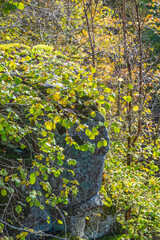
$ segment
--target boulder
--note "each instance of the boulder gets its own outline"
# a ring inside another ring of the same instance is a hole
[[[68,165],[64,160],[64,167],[66,171],[63,172],[61,177],[64,177],[71,180],[77,180],[79,184],[78,186],[78,193],[76,197],[72,195],[69,196],[69,201],[66,207],[60,205],[60,208],[66,211],[68,215],[65,219],[67,225],[69,230],[73,236],[83,237],[85,236],[86,222],[86,216],[91,215],[97,207],[103,206],[98,193],[101,187],[102,178],[105,156],[109,149],[109,139],[107,130],[103,124],[105,120],[103,116],[97,110],[95,118],[89,118],[85,119],[85,126],[92,131],[93,128],[97,128],[99,134],[94,137],[96,138],[91,139],[86,135],[84,130],[77,131],[77,126],[76,124],[69,129],[68,132],[72,139],[76,141],[80,146],[88,142],[91,144],[95,145],[95,149],[94,153],[89,150],[85,151],[81,151],[73,146],[67,145],[65,141],[66,133],[60,130],[55,134],[56,142],[64,148],[64,152],[66,159],[76,159],[77,164],[73,166]],[[62,185],[59,178],[52,177],[50,181],[51,186],[57,186],[55,191],[59,191]],[[105,225],[105,232],[110,229],[110,227],[116,218],[111,216],[110,217],[106,216],[106,222],[100,225]],[[107,144],[99,148],[97,146],[98,142],[106,140]],[[55,231],[62,230],[62,226],[55,224],[54,227]],[[69,170],[73,170],[75,174],[74,178],[68,171]],[[90,236],[89,232],[87,232],[88,237]],[[97,229],[97,225],[96,223],[95,229]]]
[[[89,150],[85,151],[75,149],[74,145],[70,146],[65,143],[65,139],[66,135],[65,133],[57,133],[55,138],[57,143],[64,148],[64,152],[66,159],[76,159],[77,164],[73,166],[68,165],[66,160],[64,162],[64,166],[67,171],[64,171],[62,175],[64,177],[71,180],[77,180],[79,184],[78,187],[78,193],[76,197],[70,196],[68,206],[73,205],[78,205],[85,202],[90,199],[98,193],[101,187],[101,185],[105,156],[109,149],[109,140],[108,133],[107,129],[103,126],[104,118],[97,110],[95,118],[89,118],[85,120],[85,124],[91,131],[94,127],[98,129],[99,134],[95,136],[95,139],[90,139],[85,133],[85,131],[77,131],[77,126],[76,124],[69,129],[68,132],[72,139],[76,141],[80,146],[88,142],[91,144],[95,145],[95,149],[94,153]],[[106,139],[107,145],[99,148],[97,146],[98,142]],[[55,180],[58,180],[53,177],[49,184],[55,186]],[[69,174],[68,169],[73,170],[76,176]],[[56,182],[56,186],[60,186],[58,182]]]

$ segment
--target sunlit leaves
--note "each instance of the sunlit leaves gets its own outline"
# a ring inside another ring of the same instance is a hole
[[[93,119],[96,115],[95,111],[92,111],[91,113],[91,117],[93,117]]]
[[[0,130],[3,130],[3,125],[4,124],[0,123]]]
[[[21,81],[21,78],[16,77],[14,78],[16,85],[17,83],[17,85],[21,83],[22,79]]]
[[[131,84],[129,84],[128,87],[129,89],[133,89],[133,85]]]
[[[68,159],[67,161],[69,165],[73,165],[73,166],[77,164],[77,161],[74,159]]]
[[[0,175],[5,176],[7,176],[8,172],[7,173],[6,168],[5,170],[4,168],[0,170]]]
[[[128,102],[131,102],[132,101],[132,97],[130,96],[124,96],[123,99]]]
[[[17,8],[21,10],[25,9],[24,8],[24,4],[21,2],[19,3],[17,3]]]
[[[52,96],[55,101],[58,101],[60,98],[60,93],[56,93]]]
[[[1,196],[3,196],[3,197],[7,195],[7,191],[4,189],[2,189],[1,192]]]
[[[139,107],[138,106],[134,106],[133,109],[133,111],[138,111],[139,109]]]
[[[52,131],[50,130],[54,130],[56,127],[56,123],[55,122],[47,121],[49,122],[45,122],[46,129]]]
[[[22,206],[21,205],[17,205],[15,209],[18,214],[22,211]]]
[[[0,71],[1,73],[4,69],[2,65],[0,65]]]
[[[105,148],[108,144],[106,140],[102,140],[97,143],[97,147],[100,148],[104,146]]]
[[[0,223],[0,231],[1,233],[4,228],[4,224]]]
[[[85,133],[89,138],[89,139],[93,140],[91,139],[95,139],[95,137],[99,134],[98,130],[94,127],[93,127],[91,132],[91,130],[87,128],[85,131]]]
[[[63,222],[62,221],[58,219],[57,223],[58,221],[58,224],[63,224]]]
[[[114,130],[115,133],[119,133],[120,132],[120,128],[116,126],[115,125]]]
[[[29,181],[31,185],[35,184],[36,180],[36,175],[33,171],[30,175],[30,180]]]

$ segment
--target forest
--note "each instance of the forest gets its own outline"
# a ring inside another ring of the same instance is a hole
[[[0,0],[0,240],[51,240],[55,239],[64,240],[98,239],[105,240],[160,240],[160,234],[160,57],[160,0],[6,0]],[[95,201],[100,202],[94,213],[88,208],[93,196]],[[82,183],[88,181],[89,186]],[[90,183],[93,188],[88,190]],[[92,167],[89,161],[94,161]]]

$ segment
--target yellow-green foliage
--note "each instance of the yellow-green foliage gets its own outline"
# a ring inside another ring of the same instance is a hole
[[[45,50],[49,51],[47,50],[52,51],[54,48],[51,46],[47,46],[49,45],[40,44],[42,45],[37,45],[33,46],[33,48],[31,49],[35,50],[33,49],[41,50]]]
[[[28,46],[23,44],[17,43],[14,43],[10,44],[1,44],[0,46],[0,50],[6,50],[14,48],[23,48],[30,49],[32,48]]]

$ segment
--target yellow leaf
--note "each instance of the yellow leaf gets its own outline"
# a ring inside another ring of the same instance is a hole
[[[121,78],[119,78],[118,81],[122,82],[124,80]]]
[[[51,130],[56,128],[56,126],[55,122],[47,121],[49,122],[45,122],[45,125],[47,129],[51,131]]]
[[[55,121],[56,123],[61,121],[61,117],[60,116],[56,116],[54,119],[54,123]]]
[[[87,37],[88,34],[86,33],[88,32],[83,29],[82,32],[85,37]]]
[[[139,109],[139,107],[138,106],[134,106],[133,109],[133,111],[138,111]]]
[[[47,132],[46,131],[42,131],[42,136],[46,137],[45,136],[47,135]]]
[[[88,79],[90,82],[93,78],[93,76],[91,75],[90,76],[89,74]]]
[[[92,111],[91,113],[91,117],[93,117],[93,119],[96,115],[95,111]]]
[[[100,100],[104,100],[102,99],[106,98],[102,95],[100,95],[99,98]]]
[[[62,224],[64,223],[60,220],[56,221],[60,224]]]
[[[74,97],[75,95],[75,91],[73,90],[72,89],[69,93],[70,98],[71,97]]]
[[[8,36],[6,36],[7,41],[8,40],[10,40],[12,39]]]
[[[60,93],[56,93],[52,96],[55,101],[58,101],[60,98]]]
[[[56,123],[54,121],[52,124],[52,129],[55,129],[56,127]]]
[[[8,176],[6,177],[5,178],[6,183],[8,180],[9,182],[9,177]]]
[[[45,125],[48,130],[52,130],[52,122],[45,122]]]

